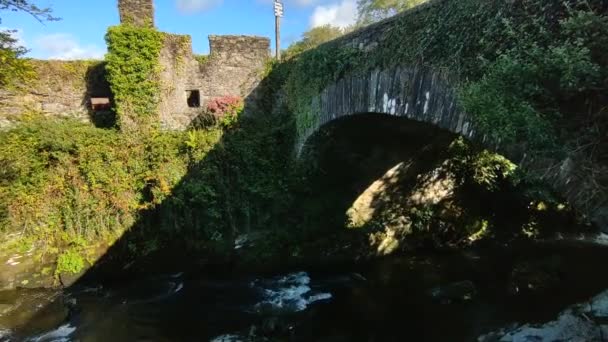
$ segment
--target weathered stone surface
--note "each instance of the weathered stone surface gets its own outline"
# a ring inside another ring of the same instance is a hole
[[[21,90],[0,90],[0,128],[9,126],[24,114],[31,113],[40,113],[47,116],[71,117],[84,121],[90,120],[92,114],[89,104],[91,97],[110,97],[109,85],[105,79],[105,72],[104,63],[100,61],[74,61],[36,60],[32,62],[36,76],[35,80],[25,88]]]
[[[262,71],[270,55],[270,42],[268,38],[252,36],[209,36],[210,54],[206,62],[202,64],[193,56],[191,36],[185,35],[176,35],[166,33],[164,37],[164,44],[160,54],[161,71],[160,76],[161,89],[158,113],[161,128],[179,130],[187,128],[195,117],[201,114],[209,99],[225,96],[239,96],[245,98],[252,98],[252,93],[261,80]],[[111,92],[105,76],[105,71],[103,62],[79,61],[34,61],[38,78],[30,87],[21,91],[0,90],[0,129],[10,127],[25,114],[31,112],[38,112],[48,116],[73,117],[83,121],[91,120],[94,113],[90,108],[90,97],[111,97]],[[142,26],[153,26],[153,0],[119,0],[119,7],[121,22]],[[188,92],[198,90],[200,94],[200,107],[189,107],[187,101]]]
[[[161,127],[168,129],[184,129],[201,113],[210,99],[223,96],[233,96],[248,97],[260,81],[263,68],[270,56],[269,52],[270,42],[268,38],[251,36],[209,36],[210,54],[206,62],[202,64],[193,57],[190,37],[166,34],[165,43],[161,53],[161,65],[163,70],[161,74],[161,84],[162,88],[160,108]],[[200,93],[200,107],[190,108],[187,103],[187,93],[197,89]]]
[[[154,9],[153,0],[119,0],[118,5],[121,23],[144,27],[154,27]]]
[[[325,88],[313,101],[317,110],[316,116],[317,120],[304,134],[299,136],[299,150],[309,137],[324,124],[341,117],[365,113],[377,113],[403,117],[412,120],[434,124],[449,131],[473,138],[475,133],[471,126],[471,122],[465,113],[461,112],[456,103],[456,95],[449,85],[445,76],[428,68],[416,66],[412,67],[398,67],[385,70],[373,70],[363,75],[350,75]]]

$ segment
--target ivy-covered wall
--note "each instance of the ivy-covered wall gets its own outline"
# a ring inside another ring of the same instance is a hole
[[[192,51],[191,37],[186,35],[164,34],[164,45],[161,51],[160,62],[162,66],[161,77],[160,123],[163,129],[175,129],[179,130],[187,128],[202,112],[209,100],[220,97],[228,96],[249,97],[262,78],[262,72],[269,58],[269,50],[270,42],[268,38],[252,36],[209,36],[210,54],[204,59],[196,58]],[[188,107],[187,96],[192,90],[198,90],[200,95],[200,107]]]
[[[160,53],[164,43],[164,38],[162,33],[152,28],[132,26],[127,23],[109,28],[106,39],[108,45],[107,64],[108,80],[112,91],[118,126],[124,131],[147,130],[158,127],[159,121],[158,105],[161,97],[160,72],[161,72]]]
[[[152,0],[119,0],[118,5],[122,25],[110,27],[106,36],[109,52],[104,63],[100,61],[33,61],[38,78],[18,91],[11,89],[0,89],[0,128],[13,126],[14,122],[24,119],[26,113],[35,112],[47,115],[75,117],[82,121],[92,121],[106,127],[115,124],[125,131],[157,129],[184,130],[203,112],[207,102],[212,99],[227,96],[248,98],[261,80],[262,71],[270,57],[270,42],[268,38],[252,36],[209,36],[210,54],[204,60],[193,55],[191,36],[159,32],[154,27],[154,8]],[[90,109],[90,97],[111,97],[116,117],[105,112],[99,121]],[[193,90],[200,93],[199,106],[188,106],[188,96]]]
[[[436,0],[382,22],[375,24],[303,53],[289,62],[291,70],[286,78],[284,89],[289,110],[294,113],[299,133],[306,133],[318,118],[319,94],[326,94],[328,88],[352,89],[355,85],[347,87],[336,86],[377,70],[384,71],[398,67],[411,68],[424,67],[444,76],[457,93],[457,104],[471,119],[477,137],[485,137],[487,146],[497,146],[501,153],[523,157],[534,173],[548,179],[583,212],[588,214],[608,229],[608,161],[605,156],[608,149],[607,91],[608,87],[608,2],[597,0],[574,0],[562,1]],[[392,88],[397,78],[392,83],[378,82]],[[332,96],[350,96],[343,93]]]
[[[89,121],[91,117],[89,102],[91,97],[106,97],[110,96],[109,86],[105,77],[105,64],[101,61],[68,61],[46,60],[33,60],[29,62],[33,65],[35,77],[30,83],[17,89],[0,89],[0,128],[12,126],[17,122],[28,119],[28,114],[41,114],[47,116],[71,117],[83,121]]]

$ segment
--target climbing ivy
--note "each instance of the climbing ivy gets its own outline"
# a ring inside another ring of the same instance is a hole
[[[313,98],[321,92],[327,85],[343,76],[349,71],[358,70],[365,66],[365,56],[358,49],[346,48],[336,49],[331,45],[323,45],[315,49],[303,53],[293,66],[289,77],[287,78],[286,87],[288,106],[291,111],[296,114],[296,126],[299,135],[302,135],[308,129],[314,126],[318,117],[312,105]]]
[[[159,78],[160,68],[160,52],[163,45],[163,34],[152,28],[145,28],[128,25],[120,25],[109,28],[106,38],[108,46],[108,54],[106,54],[108,79],[114,98],[114,106],[118,119],[118,123],[121,129],[129,131],[154,128],[157,124],[157,114],[161,87]]]
[[[315,123],[313,100],[325,87],[341,78],[345,74],[365,73],[374,68],[386,68],[398,65],[424,65],[437,70],[445,70],[456,89],[460,89],[460,105],[473,117],[477,129],[496,143],[505,144],[526,141],[526,148],[539,152],[548,151],[555,153],[556,148],[567,146],[562,142],[580,133],[576,123],[587,121],[580,116],[594,110],[599,116],[602,107],[597,100],[601,92],[606,90],[605,78],[608,73],[606,66],[608,21],[605,3],[599,0],[533,1],[510,1],[450,0],[437,4],[423,5],[413,11],[367,29],[377,31],[376,48],[354,49],[347,42],[357,38],[357,32],[299,55],[285,85],[290,110],[296,114],[299,134]]]

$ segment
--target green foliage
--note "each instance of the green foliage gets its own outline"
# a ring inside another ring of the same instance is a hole
[[[58,256],[57,260],[57,264],[55,272],[56,276],[63,273],[72,274],[77,274],[84,269],[85,265],[85,261],[78,251],[73,249],[69,249]]]
[[[173,192],[173,196],[163,203],[162,211],[173,213],[166,217],[166,224],[179,231],[191,231],[194,236],[199,236],[198,241],[220,240],[224,242],[233,241],[234,235],[256,229],[270,229],[280,225],[276,222],[285,214],[290,203],[288,189],[292,175],[291,158],[291,140],[287,138],[284,117],[260,117],[254,120],[243,118],[224,134],[222,141],[199,162],[194,162],[189,174]],[[185,142],[189,149],[198,144],[199,134],[191,132]]]
[[[109,28],[106,38],[108,49],[106,70],[111,89],[114,96],[114,104],[120,128],[129,131],[139,129],[146,130],[157,126],[158,105],[160,97],[160,82],[159,78],[160,68],[160,52],[163,45],[163,34],[152,28],[137,27],[129,25],[120,25]]]
[[[49,8],[43,8],[39,7],[28,0],[0,0],[0,11],[6,10],[16,12],[23,12],[27,13],[31,15],[39,21],[55,21],[60,19],[52,16],[52,10]]]
[[[262,117],[255,120],[241,119],[224,132],[219,128],[181,132],[154,132],[149,135],[134,134],[128,135],[112,130],[98,129],[76,121],[36,118],[0,135],[0,210],[3,214],[2,233],[23,232],[22,240],[29,246],[35,241],[36,247],[59,256],[61,272],[80,269],[78,260],[89,258],[87,252],[99,244],[111,244],[129,230],[125,245],[129,254],[139,256],[151,253],[174,241],[185,248],[214,253],[229,253],[234,235],[256,229],[269,229],[281,226],[277,221],[285,216],[291,203],[288,191],[293,173],[291,165],[291,149],[293,142],[287,133],[289,124],[284,117]],[[67,247],[69,252],[61,254]]]
[[[497,190],[500,186],[502,182],[508,179],[515,181],[514,177],[517,169],[517,166],[501,155],[485,150],[476,150],[462,138],[458,138],[449,146],[450,160],[450,169],[457,177],[461,183],[465,183],[475,184],[489,190]]]
[[[355,70],[363,67],[366,62],[363,53],[357,49],[347,48],[341,49],[337,49],[330,44],[326,44],[300,54],[294,65],[291,69],[287,79],[285,89],[287,97],[288,110],[295,114],[296,122],[296,126],[299,135],[303,135],[305,131],[314,125],[318,117],[316,113],[317,109],[312,107],[313,98],[321,92],[330,82],[338,79],[348,71]]]
[[[17,45],[17,40],[13,37],[14,32],[10,31],[0,31],[0,64],[3,66],[0,69],[0,88],[13,88],[23,84],[34,77],[32,67],[29,61],[21,58],[27,51],[26,49]]]
[[[317,117],[313,99],[324,88],[346,74],[363,73],[375,68],[386,68],[398,65],[412,66],[422,64],[438,71],[445,70],[455,88],[460,90],[459,104],[472,115],[475,128],[488,145],[511,150],[525,151],[530,155],[564,153],[574,139],[580,142],[581,134],[598,136],[598,131],[606,133],[608,124],[601,122],[602,111],[606,106],[605,98],[608,54],[606,36],[608,29],[608,17],[601,1],[572,0],[556,2],[538,0],[512,3],[504,1],[452,0],[426,7],[422,10],[395,19],[390,29],[381,31],[377,40],[378,46],[368,51],[362,51],[331,42],[298,55],[287,79],[285,88],[290,109],[296,116],[300,135],[315,124]],[[387,8],[392,13],[407,2],[361,1],[359,5],[372,10]]]
[[[32,67],[28,60],[22,58],[27,51],[24,47],[18,45],[18,41],[14,35],[16,31],[0,29],[0,66],[0,88],[11,89],[17,87],[22,86],[34,77]],[[41,8],[26,0],[0,0],[0,11],[24,12],[29,14],[39,21],[54,21],[59,19],[52,16],[52,10],[49,8]],[[2,23],[0,17],[0,24]]]
[[[422,206],[420,207],[415,207],[411,208],[408,215],[411,221],[412,228],[413,232],[418,233],[423,233],[429,231],[431,227],[430,226],[436,214],[434,210],[431,206]]]
[[[411,8],[421,4],[429,0],[357,0],[358,14],[358,25],[365,25],[376,22],[394,15],[400,12]]]
[[[347,30],[327,24],[323,26],[313,28],[302,34],[302,39],[290,45],[284,53],[284,58],[289,59],[303,52],[316,47],[323,43],[333,40],[345,34]]]
[[[202,65],[206,64],[209,60],[209,55],[199,54],[195,54],[194,57],[199,63],[201,65]]]
[[[0,187],[0,207],[5,209],[5,229],[12,231],[23,231],[27,234],[42,237],[42,241],[51,245],[59,243],[62,239],[62,232],[75,236],[81,236],[90,241],[121,232],[137,220],[137,210],[155,205],[167,197],[171,189],[186,172],[188,159],[181,149],[182,139],[179,133],[165,133],[147,137],[121,135],[117,131],[97,129],[84,124],[70,121],[40,119],[25,123],[10,131],[0,133],[0,163],[4,165]],[[209,148],[207,144],[196,149]]]
[[[485,75],[479,80],[465,86],[461,97],[464,108],[475,117],[477,127],[493,141],[506,145],[513,145],[519,142],[525,142],[524,150],[530,148],[534,151],[549,150],[554,154],[558,144],[558,138],[565,135],[558,131],[559,124],[572,122],[576,113],[569,113],[571,104],[585,98],[589,99],[591,91],[602,87],[602,76],[606,71],[602,71],[598,59],[594,60],[592,48],[597,55],[599,49],[583,39],[588,35],[578,23],[582,21],[597,22],[599,31],[608,30],[608,17],[602,18],[592,12],[577,12],[576,16],[560,22],[557,34],[560,39],[554,39],[545,46],[539,46],[539,41],[525,40],[501,54],[495,61],[488,65]],[[523,35],[522,32],[515,31],[511,34]],[[600,27],[603,20],[605,28]]]

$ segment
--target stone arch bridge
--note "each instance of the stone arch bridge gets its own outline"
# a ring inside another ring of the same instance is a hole
[[[341,118],[362,114],[373,113],[400,117],[437,126],[448,131],[482,143],[485,147],[503,154],[517,164],[538,175],[581,212],[585,214],[604,231],[608,233],[608,194],[597,192],[596,184],[592,178],[580,168],[575,158],[535,161],[529,160],[520,148],[503,147],[499,149],[476,131],[470,116],[465,113],[458,104],[458,95],[456,90],[451,84],[448,73],[417,65],[400,65],[381,69],[374,69],[364,73],[355,73],[347,74],[327,86],[311,99],[311,114],[293,113],[297,115],[309,115],[308,123],[299,129],[296,149],[298,156],[310,137],[324,125]],[[440,5],[442,1],[436,0],[378,23],[354,32],[328,43],[333,49],[348,48],[368,51],[379,48],[381,40],[385,38],[385,32],[392,30],[394,25],[405,16],[414,16],[435,6]],[[590,202],[588,194],[595,194]]]

